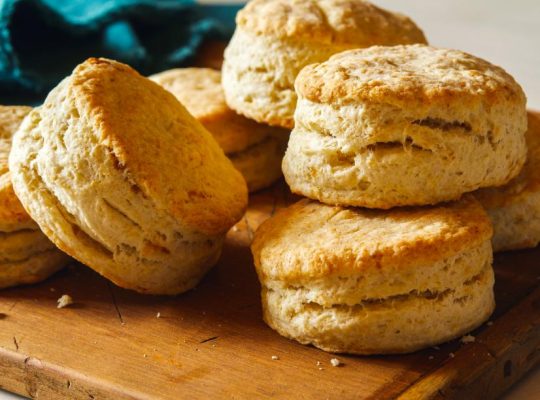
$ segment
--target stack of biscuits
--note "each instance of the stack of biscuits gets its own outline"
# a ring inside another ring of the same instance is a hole
[[[527,128],[526,98],[520,86],[502,69],[465,52],[429,47],[414,34],[410,20],[380,10],[362,1],[315,1],[255,0],[239,16],[239,28],[225,54],[224,85],[227,102],[243,114],[271,121],[284,121],[293,128],[282,166],[285,179],[293,192],[307,197],[264,222],[256,233],[251,247],[261,287],[264,321],[283,336],[333,352],[361,354],[407,353],[464,335],[484,322],[494,310],[492,227],[491,216],[508,231],[495,233],[495,247],[501,250],[512,232],[509,221],[533,208],[521,195],[536,186],[527,177],[534,174],[534,160],[516,180],[527,158],[526,132]],[[295,57],[297,46],[290,34],[325,48],[309,47],[309,66],[284,67],[287,55]],[[403,43],[373,43],[370,47],[351,44],[361,26],[365,28],[364,37],[402,37]],[[279,68],[254,54],[270,42],[269,32],[281,34],[275,46]],[[477,196],[491,199],[489,214],[471,192],[481,189]],[[510,202],[504,194],[513,193],[512,213],[497,205]],[[333,44],[342,51],[329,57],[327,50]],[[273,74],[275,78],[253,82],[258,75]],[[519,237],[516,242],[534,244],[531,237]],[[255,62],[239,57],[239,47]],[[278,18],[264,19],[270,9]],[[294,91],[282,87],[290,84],[294,77]],[[365,27],[377,22],[377,30]],[[482,189],[505,185],[505,189]]]
[[[0,287],[39,281],[64,266],[71,256],[122,287],[150,294],[179,294],[194,287],[219,258],[226,233],[244,214],[250,192],[269,186],[283,174],[292,191],[306,197],[260,225],[251,247],[261,285],[264,320],[280,334],[328,351],[361,354],[404,353],[459,337],[483,323],[494,310],[492,252],[534,246],[540,242],[540,116],[526,113],[526,98],[520,86],[503,69],[461,51],[429,47],[423,33],[410,18],[377,7],[363,0],[253,0],[237,15],[237,29],[225,52],[222,72],[204,68],[173,69],[145,78],[128,66],[112,60],[91,58],[80,65],[54,89],[39,108],[0,107]]]

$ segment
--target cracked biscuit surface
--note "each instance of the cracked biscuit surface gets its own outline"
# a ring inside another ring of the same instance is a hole
[[[471,196],[466,196],[460,201],[427,208],[404,208],[386,211],[330,206],[306,199],[280,211],[262,225],[256,233],[252,246],[255,265],[262,288],[263,315],[266,322],[282,335],[327,351],[361,354],[401,353],[413,351],[458,337],[475,328],[488,318],[494,308],[491,236],[492,230],[489,219],[479,203]]]
[[[474,194],[485,208],[492,221],[494,229],[493,242],[494,251],[500,251],[536,247],[540,241],[540,114],[528,112],[528,129],[526,135],[527,149],[527,160],[519,175],[503,186],[499,187],[481,189]]]
[[[120,286],[144,293],[161,294],[177,294],[192,288],[218,260],[225,233],[242,216],[247,204],[247,190],[244,179],[235,169],[207,130],[188,113],[173,95],[125,65],[111,60],[91,58],[79,66],[51,92],[42,106],[33,110],[25,120],[14,138],[14,150],[10,155],[10,167],[15,190],[25,207],[44,232],[58,247]]]
[[[26,115],[31,111],[31,107],[17,106],[0,106],[0,288],[4,288],[17,285],[35,283],[43,280],[66,265],[70,258],[56,248],[39,229],[38,225],[34,222],[26,212],[13,190],[8,165],[8,158],[12,143],[12,137]]]
[[[296,89],[299,99],[295,115],[295,127],[291,134],[283,165],[284,175],[292,191],[326,203],[386,209],[396,206],[426,205],[458,199],[462,194],[483,187],[503,185],[517,175],[525,162],[526,154],[525,134],[527,123],[524,93],[515,80],[502,69],[478,58],[456,50],[440,49],[422,45],[409,45],[353,50],[334,55],[328,61],[303,68],[296,81]]]
[[[349,49],[381,45],[391,46],[396,44],[427,43],[423,33],[409,17],[379,8],[366,1],[357,0],[252,0],[237,15],[235,32],[224,54],[223,73],[222,81],[227,103],[235,111],[259,122],[290,128],[294,127],[293,115],[296,104],[296,95],[294,91],[294,80],[301,69],[309,64],[326,60],[333,54]]]
[[[192,115],[208,129],[237,169],[242,173],[251,192],[264,188],[270,185],[282,176],[281,163],[288,140],[289,130],[258,123],[238,114],[229,108],[226,103],[221,84],[221,71],[205,68],[177,68],[153,75],[149,78],[171,92],[186,108]]]

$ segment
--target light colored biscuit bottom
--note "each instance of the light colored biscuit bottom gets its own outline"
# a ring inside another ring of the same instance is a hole
[[[492,239],[494,252],[535,247],[540,243],[540,192],[537,192],[520,199],[519,201],[514,201],[500,207],[487,209],[488,214],[492,222],[494,230],[494,235]]]
[[[310,344],[329,352],[360,354],[406,353],[411,352],[456,338],[470,331],[486,320],[493,311],[495,306],[493,289],[494,275],[489,262],[481,273],[465,281],[459,286],[440,291],[412,291],[406,294],[364,300],[356,305],[336,304],[329,306],[323,306],[314,302],[294,302],[296,288],[277,291],[263,287],[262,296],[264,320],[274,329],[284,336],[298,341],[303,344]]]
[[[231,160],[236,169],[240,171],[244,177],[248,186],[249,191],[253,192],[268,187],[282,176],[281,165],[282,159],[287,145],[288,135],[284,134],[271,134],[262,141],[251,146],[240,152],[230,154],[226,154]]]
[[[388,105],[339,105],[317,104],[301,98],[295,113],[296,125],[291,134],[283,165],[284,176],[292,191],[328,204],[386,209],[397,206],[434,204],[458,199],[462,194],[482,187],[502,185],[518,174],[525,160],[526,148],[520,119],[512,124],[511,114],[519,112],[514,109],[493,108],[490,116],[483,119],[470,117],[462,110],[447,117],[433,111],[429,117],[411,116],[407,112]],[[471,110],[473,111],[481,114],[483,110]]]
[[[225,60],[222,72],[222,82],[228,105],[237,112],[253,120],[275,126],[280,126],[291,129],[294,125],[293,116],[297,99],[294,89],[294,82],[297,75],[304,66],[325,60],[341,49],[334,47],[322,46],[315,48],[305,45],[252,34],[241,29],[237,29],[225,52]]]

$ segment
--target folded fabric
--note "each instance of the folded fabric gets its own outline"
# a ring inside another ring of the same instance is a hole
[[[122,61],[147,74],[182,65],[188,65],[202,42],[210,38],[227,39],[234,28],[234,17],[240,5],[200,5],[191,0],[2,0],[0,4],[0,103],[34,103],[42,101],[46,93],[73,69],[75,65],[92,56],[102,56]]]

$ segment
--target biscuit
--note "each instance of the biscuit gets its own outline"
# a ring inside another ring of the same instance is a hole
[[[527,160],[519,175],[504,186],[478,190],[475,194],[487,211],[493,224],[494,232],[492,243],[495,252],[501,251],[534,247],[540,243],[540,114],[528,112],[528,129],[526,135],[526,140],[528,149]]]
[[[299,100],[295,115],[295,127],[291,134],[283,165],[284,175],[292,191],[325,203],[386,209],[396,206],[433,204],[458,199],[462,194],[479,188],[505,184],[519,173],[526,158],[525,134],[527,122],[524,93],[515,80],[502,69],[463,52],[418,45],[352,50],[335,55],[326,62],[305,67],[295,81]]]
[[[206,129],[188,113],[173,95],[124,64],[109,60],[91,58],[80,65],[50,93],[42,106],[33,110],[24,121],[14,138],[14,147],[9,159],[14,189],[25,207],[44,232],[58,247],[120,286],[144,293],[161,294],[177,294],[192,288],[218,260],[226,231],[242,217],[247,204],[247,189],[244,180]]]
[[[230,109],[226,104],[221,83],[221,71],[205,68],[179,68],[162,72],[149,77],[153,81],[159,84],[176,96],[189,112],[211,132],[218,143],[239,171],[243,174],[250,192],[255,191],[270,185],[282,176],[281,163],[289,136],[288,130],[257,123],[238,114]]]
[[[224,54],[223,73],[223,85],[227,103],[235,111],[259,122],[291,129],[293,125],[293,115],[296,104],[296,95],[294,91],[294,81],[300,70],[306,65],[328,59],[331,55],[348,49],[368,47],[374,45],[385,45],[390,46],[398,44],[427,43],[423,33],[409,17],[384,10],[362,0],[252,0],[237,15],[235,32]]]
[[[8,166],[8,159],[13,135],[26,115],[31,111],[31,107],[17,106],[0,106],[0,288],[4,288],[17,285],[35,283],[43,280],[67,264],[69,258],[55,247],[39,229],[37,225],[28,215],[13,191]]]
[[[258,276],[262,286],[263,317],[267,324],[283,336],[332,352],[363,354],[406,353],[456,338],[480,325],[492,313],[494,306],[491,236],[492,230],[489,219],[479,203],[470,194],[458,202],[427,208],[400,208],[388,211],[330,206],[305,199],[281,211],[260,226],[251,247]]]

